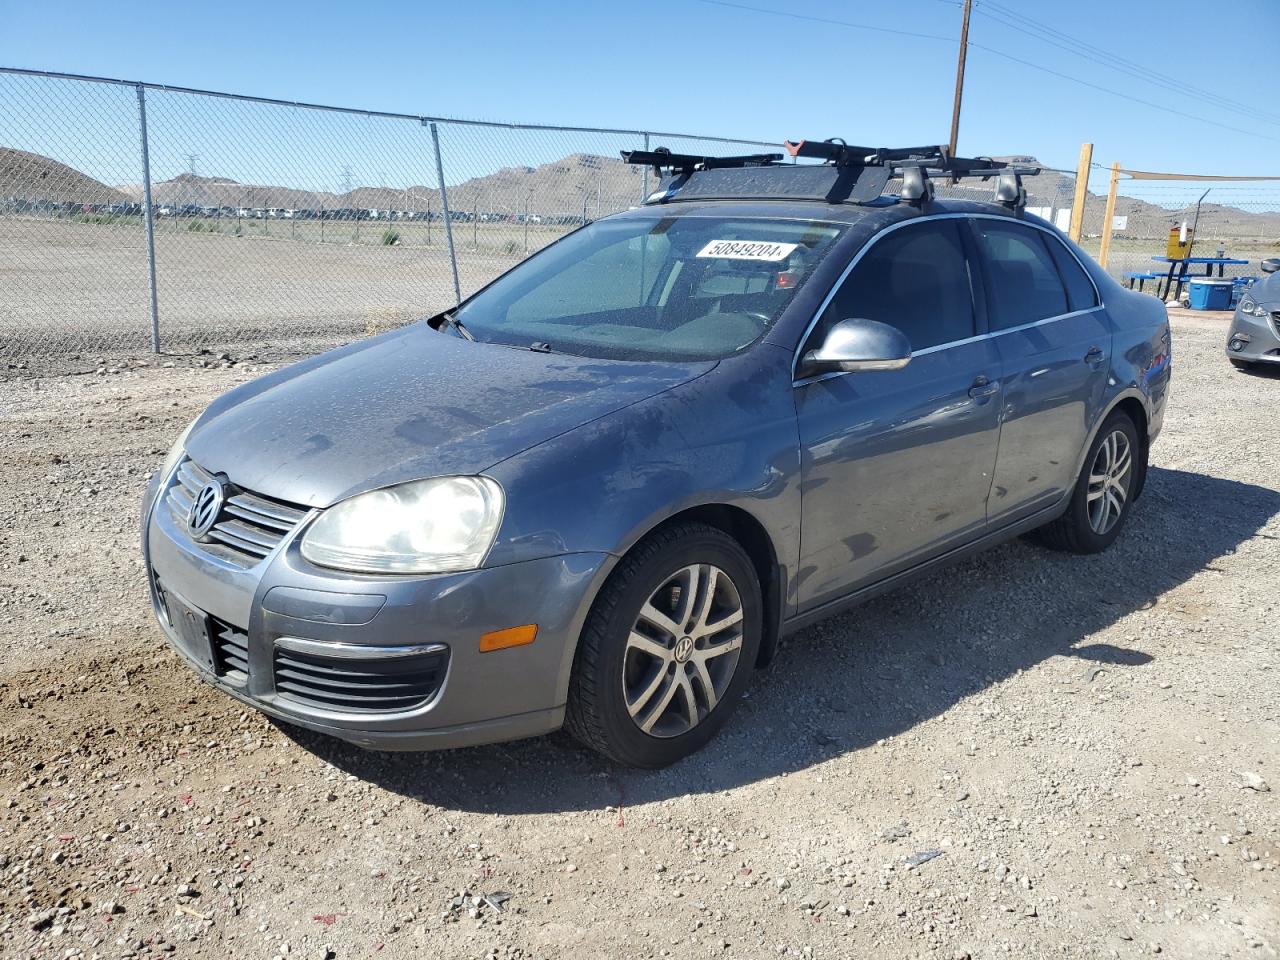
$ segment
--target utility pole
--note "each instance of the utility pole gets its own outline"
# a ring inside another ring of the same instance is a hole
[[[966,60],[970,16],[972,0],[964,0],[962,27],[958,55],[957,70],[949,146],[949,155],[954,156],[956,152]]]

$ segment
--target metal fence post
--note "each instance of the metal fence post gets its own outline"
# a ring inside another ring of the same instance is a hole
[[[447,192],[445,183],[437,125],[434,121],[430,121],[429,126],[433,141],[434,154],[445,229],[447,246],[451,265],[456,302],[461,303],[461,297],[458,267],[451,226],[451,218],[447,198]]]
[[[148,266],[151,331],[151,344],[153,353],[160,353],[160,343],[156,265],[155,258],[153,212],[150,171],[149,166],[149,146],[146,114],[145,87],[142,83],[136,86],[139,110],[140,142],[143,182],[144,219]]]
[[[1077,171],[1071,218],[1069,226],[1069,238],[1078,244],[1082,234],[1085,204],[1088,196],[1088,183],[1091,167],[1093,143],[1083,143],[1081,147]]]
[[[642,190],[641,203],[645,201],[649,194],[649,167],[646,163],[643,168]],[[650,148],[650,135],[646,132],[643,136],[643,148],[646,153]]]

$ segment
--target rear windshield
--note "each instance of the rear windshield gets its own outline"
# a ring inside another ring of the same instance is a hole
[[[747,349],[771,327],[844,227],[815,221],[682,216],[659,220],[629,219],[596,222],[574,233],[516,267],[465,303],[456,316],[478,340],[521,346],[545,343],[553,352],[612,359],[716,359]]]

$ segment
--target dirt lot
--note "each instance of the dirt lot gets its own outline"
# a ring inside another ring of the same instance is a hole
[[[270,236],[191,232],[168,220],[158,227],[155,242],[162,344],[186,352],[205,345],[270,355],[295,349],[300,340],[313,350],[324,337],[337,342],[440,311],[455,302],[448,255],[437,227],[432,246],[289,241],[287,232]],[[10,360],[44,352],[121,353],[146,351],[151,338],[145,238],[140,225],[104,225],[8,217],[0,219],[0,358]],[[494,247],[515,242],[493,225],[485,225],[473,250],[471,230],[456,236],[461,287],[465,295],[512,266],[524,247],[507,254]]]
[[[371,754],[275,726],[199,684],[166,649],[148,611],[137,548],[137,505],[146,477],[185,422],[216,394],[259,371],[245,365],[105,366],[90,375],[0,380],[0,716],[0,955],[8,957],[802,957],[1274,957],[1280,949],[1280,658],[1276,651],[1280,579],[1280,421],[1275,416],[1280,376],[1235,373],[1221,356],[1222,318],[1176,319],[1175,392],[1146,493],[1119,543],[1103,557],[1068,557],[1019,541],[806,632],[789,642],[721,739],[699,756],[658,774],[614,769],[562,737],[428,756]],[[458,894],[510,893],[504,908],[450,904]]]

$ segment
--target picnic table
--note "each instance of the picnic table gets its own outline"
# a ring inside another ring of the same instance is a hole
[[[1170,288],[1176,283],[1175,299],[1180,299],[1183,285],[1188,279],[1188,270],[1191,265],[1205,265],[1204,277],[1212,277],[1214,265],[1218,268],[1218,277],[1223,277],[1225,265],[1247,265],[1249,260],[1225,257],[1199,257],[1173,258],[1165,256],[1152,256],[1154,262],[1169,263],[1167,274],[1163,277],[1162,284],[1157,287],[1157,295],[1166,300]]]

